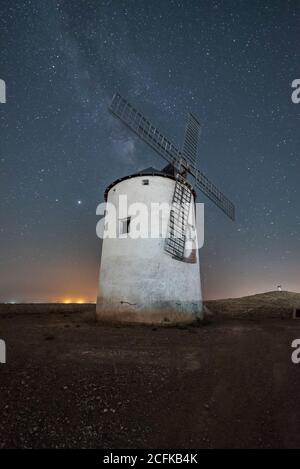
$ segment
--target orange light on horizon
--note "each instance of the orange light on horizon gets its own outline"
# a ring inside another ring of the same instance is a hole
[[[65,304],[84,304],[85,302],[85,300],[80,298],[78,299],[74,299],[66,298],[68,299],[64,299],[63,302]]]

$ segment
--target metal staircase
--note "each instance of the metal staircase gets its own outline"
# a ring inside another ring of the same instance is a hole
[[[164,247],[165,251],[178,259],[183,259],[185,250],[186,232],[191,199],[191,191],[186,183],[186,179],[179,174],[177,174],[171,209],[167,234]]]

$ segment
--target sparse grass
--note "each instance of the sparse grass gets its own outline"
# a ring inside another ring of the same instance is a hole
[[[206,304],[208,307],[216,317],[245,318],[254,318],[279,317],[286,318],[291,317],[294,307],[300,307],[300,293],[297,293],[285,291],[273,291],[239,298],[232,298],[228,299],[207,301]]]

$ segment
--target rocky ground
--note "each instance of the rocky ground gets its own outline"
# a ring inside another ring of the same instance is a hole
[[[0,338],[7,342],[7,364],[0,364],[0,448],[51,448],[60,447],[117,448],[197,448],[300,447],[300,366],[291,362],[291,341],[300,337],[300,320],[274,318],[214,320],[209,324],[198,327],[159,328],[155,327],[110,327],[94,323],[92,306],[76,309],[42,310],[27,306],[16,313],[10,308],[0,307]]]

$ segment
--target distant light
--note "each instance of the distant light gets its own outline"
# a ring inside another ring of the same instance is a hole
[[[78,299],[68,298],[63,301],[64,304],[84,304],[85,302],[85,300],[80,298]]]
[[[78,200],[77,203],[79,205],[81,205],[82,204],[82,200]]]

